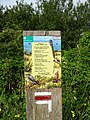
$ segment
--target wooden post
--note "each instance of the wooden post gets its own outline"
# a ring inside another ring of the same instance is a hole
[[[57,88],[43,88],[43,86],[41,90],[41,88],[30,88],[31,84],[28,82],[30,82],[29,79],[26,83],[26,116],[27,120],[62,120],[62,88],[60,88],[61,86]],[[27,36],[31,36],[30,41],[31,39],[30,43],[32,40],[32,36],[56,36],[53,38],[57,38],[59,39],[61,35],[61,32],[59,31],[24,31],[23,33],[24,39],[25,41],[27,37],[28,38],[29,37]],[[28,76],[31,74],[29,73],[28,75],[28,70],[29,70],[31,69],[27,69],[26,73],[27,77],[34,81],[35,82],[34,78],[32,76]],[[53,81],[53,84],[59,81],[55,81],[55,80],[59,78],[55,76],[54,79],[56,79],[51,81]],[[60,62],[59,65],[60,63],[61,65],[61,60],[54,61],[56,62]],[[60,81],[59,82],[61,82],[61,77],[59,79]],[[28,68],[29,63],[26,67]],[[26,58],[24,59],[28,59],[30,58]],[[39,85],[38,81],[37,84]],[[27,42],[28,40],[27,38]],[[60,74],[61,76],[61,73]]]
[[[50,89],[28,89],[26,92],[26,108],[27,120],[62,120],[62,89],[60,88],[54,88]],[[51,111],[48,111],[48,104],[36,104],[35,96],[35,92],[41,92],[39,93],[46,92],[51,92]]]

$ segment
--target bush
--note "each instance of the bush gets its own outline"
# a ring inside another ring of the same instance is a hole
[[[1,120],[7,120],[5,119],[12,120],[22,119],[24,120],[25,118],[25,95],[23,87],[24,86],[23,75],[23,55],[22,38],[22,31],[15,31],[11,29],[5,29],[7,30],[3,30],[0,34],[0,52],[1,50],[0,57],[0,95],[1,93],[0,100],[0,114]]]
[[[64,56],[62,58],[62,78],[63,84],[62,82],[63,88],[63,120],[89,120],[90,118],[90,99],[89,94],[90,94],[89,90],[90,82],[90,32],[86,32],[79,41],[79,45],[78,43],[77,48],[72,49],[68,51],[64,51]]]

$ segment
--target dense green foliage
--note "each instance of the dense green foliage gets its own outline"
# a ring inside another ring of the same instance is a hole
[[[63,83],[62,82],[63,88],[63,108],[64,118],[65,120],[69,119],[72,120],[72,116],[74,120],[89,120],[90,118],[90,85],[90,32],[88,32],[83,35],[83,36],[79,41],[79,43],[76,48],[70,49],[72,50],[66,51],[64,53],[63,60],[62,73],[63,73],[62,77]],[[65,97],[66,95],[66,99]]]
[[[2,119],[3,120],[7,120],[5,119],[12,120],[16,120],[19,115],[20,115],[20,118],[25,118],[25,107],[23,110],[23,106],[25,106],[25,101],[25,97],[23,93],[24,92],[23,87],[24,82],[22,78],[23,72],[23,58],[22,37],[22,31],[15,32],[17,31],[10,29],[5,29],[7,30],[3,30],[0,34],[0,52],[1,50],[0,57],[0,106],[1,112],[0,110],[0,115]],[[22,113],[21,111],[22,109]]]
[[[23,1],[19,2],[17,0],[17,5],[9,8],[6,7],[4,11],[2,5],[0,8],[0,28],[3,29],[8,28],[18,30],[18,29],[21,30],[41,30],[45,29],[46,30],[61,30],[62,34],[62,49],[74,48],[78,42],[81,33],[89,30],[90,28],[90,3],[89,1],[84,4],[79,3],[77,6],[74,6],[72,0],[48,0],[50,1],[44,0],[46,1],[41,0],[37,0],[37,4],[36,8],[33,8],[32,4],[28,5],[29,4],[24,4]]]
[[[89,0],[83,4],[80,3],[75,6],[73,4],[72,0],[50,0],[48,1],[38,0],[36,8],[33,8],[32,4],[28,5],[29,4],[24,4],[23,1],[19,2],[17,0],[17,5],[9,8],[1,6],[0,7],[0,119],[3,120],[7,120],[5,119],[12,120],[25,120],[26,118],[25,113],[26,115],[25,102],[24,82],[23,75],[23,48],[22,31],[25,30],[61,30],[62,34],[62,71],[63,103],[63,120],[89,120],[90,118],[90,94],[89,90],[90,82],[90,4]]]

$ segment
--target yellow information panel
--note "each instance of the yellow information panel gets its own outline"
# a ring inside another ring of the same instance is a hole
[[[61,85],[61,36],[57,37],[53,36],[23,36],[24,44],[24,72],[26,84],[27,87],[34,88],[45,88],[60,87]]]

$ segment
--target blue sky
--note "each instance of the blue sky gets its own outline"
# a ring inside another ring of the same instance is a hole
[[[4,6],[7,6],[5,5],[9,6],[10,5],[11,6],[16,4],[16,1],[15,3],[16,0],[0,0],[0,4]],[[25,0],[23,1],[29,4],[30,4],[32,1],[35,7],[35,4],[36,0]],[[78,1],[85,2],[87,0],[73,0],[74,2],[75,5]],[[20,1],[21,0],[19,0],[19,1]]]

